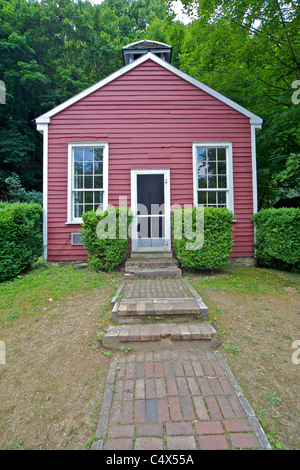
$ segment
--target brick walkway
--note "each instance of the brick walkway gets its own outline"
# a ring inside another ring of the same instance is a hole
[[[270,445],[253,411],[223,358],[218,352],[199,352],[190,348],[185,351],[173,351],[149,352],[119,357],[111,365],[96,435],[97,439],[93,447],[94,450],[180,450],[270,449]]]
[[[166,298],[164,299],[172,298],[176,299],[183,298],[194,298],[191,292],[188,288],[186,284],[180,279],[161,279],[149,280],[144,279],[140,280],[128,281],[125,285],[123,296],[123,299],[160,298]]]

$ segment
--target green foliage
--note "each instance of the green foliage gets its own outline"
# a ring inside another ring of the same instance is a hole
[[[31,202],[37,203],[43,205],[43,195],[41,192],[33,191],[27,191],[21,186],[20,177],[16,174],[14,174],[6,179],[5,182],[7,186],[8,198],[10,202],[18,202],[16,201],[26,202],[30,203]]]
[[[41,256],[43,247],[42,242],[42,209],[41,205],[32,203],[0,203],[0,283],[17,275],[32,265],[35,259]]]
[[[174,232],[175,224],[175,218],[176,214],[181,213],[182,227],[182,238],[176,238],[174,233],[174,245],[176,256],[180,265],[192,271],[207,270],[214,270],[225,266],[228,262],[228,258],[232,250],[233,240],[232,233],[232,229],[233,214],[224,208],[204,207],[204,242],[201,249],[192,250],[186,249],[191,240],[191,236],[185,237],[188,232],[187,227],[184,227],[185,220],[184,213],[188,209],[181,209],[172,213],[172,228]],[[192,211],[192,231],[195,232],[197,223],[196,216],[196,208],[189,209]]]
[[[257,133],[258,207],[270,207],[279,199],[283,192],[288,196],[295,186],[295,180],[299,175],[294,166],[289,168],[289,177],[283,181],[278,175],[287,166],[291,154],[300,154],[300,105],[293,103],[292,98],[300,73],[299,22],[299,0],[287,3],[283,0],[256,0],[235,0],[183,0],[183,4],[188,8],[197,8],[197,19],[187,26],[187,30],[183,40],[180,58],[181,63],[180,68],[209,86],[235,101],[264,119],[263,129]]]
[[[56,0],[0,0],[0,80],[5,81],[6,93],[6,105],[0,105],[0,198],[4,198],[6,188],[5,179],[15,173],[19,175],[23,187],[27,190],[42,191],[42,137],[36,130],[34,119],[122,67],[122,47],[130,43],[144,38],[145,29],[156,18],[163,19],[166,9],[164,0],[105,0],[100,4],[93,5],[90,1]]]
[[[123,262],[126,258],[128,251],[128,243],[129,241],[128,230],[132,217],[126,207],[115,208],[111,206],[104,212],[99,210],[95,212],[87,212],[82,214],[83,222],[83,226],[81,232],[83,244],[89,256],[91,267],[97,271],[111,271]]]
[[[252,219],[256,225],[256,241],[255,245],[257,258],[260,265],[277,269],[285,269],[300,272],[300,208],[280,208],[278,209],[272,208],[262,210],[255,214]]]

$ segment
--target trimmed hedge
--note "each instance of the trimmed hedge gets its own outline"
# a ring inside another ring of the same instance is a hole
[[[40,204],[30,203],[0,203],[0,283],[14,277],[23,271],[31,267],[36,258],[42,255],[43,247],[42,224],[42,208]]]
[[[188,243],[192,243],[191,238],[192,233],[188,234],[188,227],[184,227],[184,223],[185,213],[192,218],[192,231],[195,232],[196,228],[196,214],[197,208],[181,209],[174,211],[172,215],[173,242],[177,258],[181,266],[192,271],[211,270],[220,268],[228,264],[228,258],[232,251],[233,242],[232,231],[232,223],[234,219],[233,214],[225,208],[204,207],[204,236],[203,245],[200,249],[190,250]],[[182,225],[182,238],[176,238],[177,235],[174,221],[175,217],[181,217]]]
[[[296,272],[300,272],[300,208],[272,208],[270,209],[264,209],[255,214],[252,218],[256,227],[256,242],[255,240],[256,255],[259,265],[272,268],[288,270]]]
[[[128,242],[129,244],[128,230],[132,217],[129,213],[129,209],[125,207],[117,208],[111,206],[104,212],[99,210],[95,212],[87,212],[82,214],[83,222],[83,226],[81,232],[83,244],[89,256],[89,263],[92,268],[97,271],[111,271],[123,262],[126,258],[128,251]]]

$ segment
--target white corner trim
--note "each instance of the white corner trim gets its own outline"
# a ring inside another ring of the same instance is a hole
[[[37,125],[37,129],[43,136],[43,256],[44,260],[47,260],[47,226],[48,204],[48,124],[46,123],[40,124]]]
[[[263,126],[252,123],[251,126],[251,146],[252,168],[252,176],[253,198],[253,213],[255,214],[258,210],[258,202],[257,181],[257,172],[256,151],[256,132],[261,129],[261,127]]]
[[[193,185],[194,203],[194,207],[198,207],[198,188],[197,165],[197,147],[212,147],[216,148],[221,147],[225,147],[226,149],[227,180],[228,193],[227,208],[234,213],[234,190],[233,167],[233,159],[232,142],[193,142]]]
[[[56,107],[46,113],[35,119],[35,123],[45,123],[46,120],[82,99],[116,79],[148,60],[151,60],[171,72],[205,92],[232,108],[251,119],[251,124],[262,124],[263,120],[258,116],[216,91],[173,66],[152,53],[148,52],[129,64],[123,67],[109,76],[78,94]]]
[[[76,147],[103,147],[103,191],[104,195],[103,202],[103,209],[105,210],[108,206],[108,170],[109,148],[108,142],[99,141],[97,142],[68,142],[68,167],[67,190],[67,218],[66,225],[72,224],[79,225],[83,223],[83,218],[73,219],[72,195],[73,187],[73,149]]]

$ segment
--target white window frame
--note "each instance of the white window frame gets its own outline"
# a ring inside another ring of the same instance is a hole
[[[233,173],[232,142],[193,142],[193,177],[194,199],[194,206],[197,207],[198,205],[198,192],[199,190],[198,186],[197,163],[198,156],[197,151],[198,147],[205,148],[209,147],[214,148],[221,148],[221,147],[226,149],[226,160],[227,182],[227,194],[226,199],[227,203],[226,208],[234,213],[234,196]],[[208,189],[204,189],[204,191],[218,191],[218,188],[210,188]]]
[[[83,222],[82,218],[75,218],[73,215],[74,208],[73,205],[73,193],[75,190],[73,187],[74,176],[73,171],[74,167],[73,162],[74,149],[80,147],[84,147],[103,148],[103,209],[105,210],[108,205],[108,142],[69,142],[68,145],[68,193],[67,216],[67,220],[66,224],[82,224]]]

